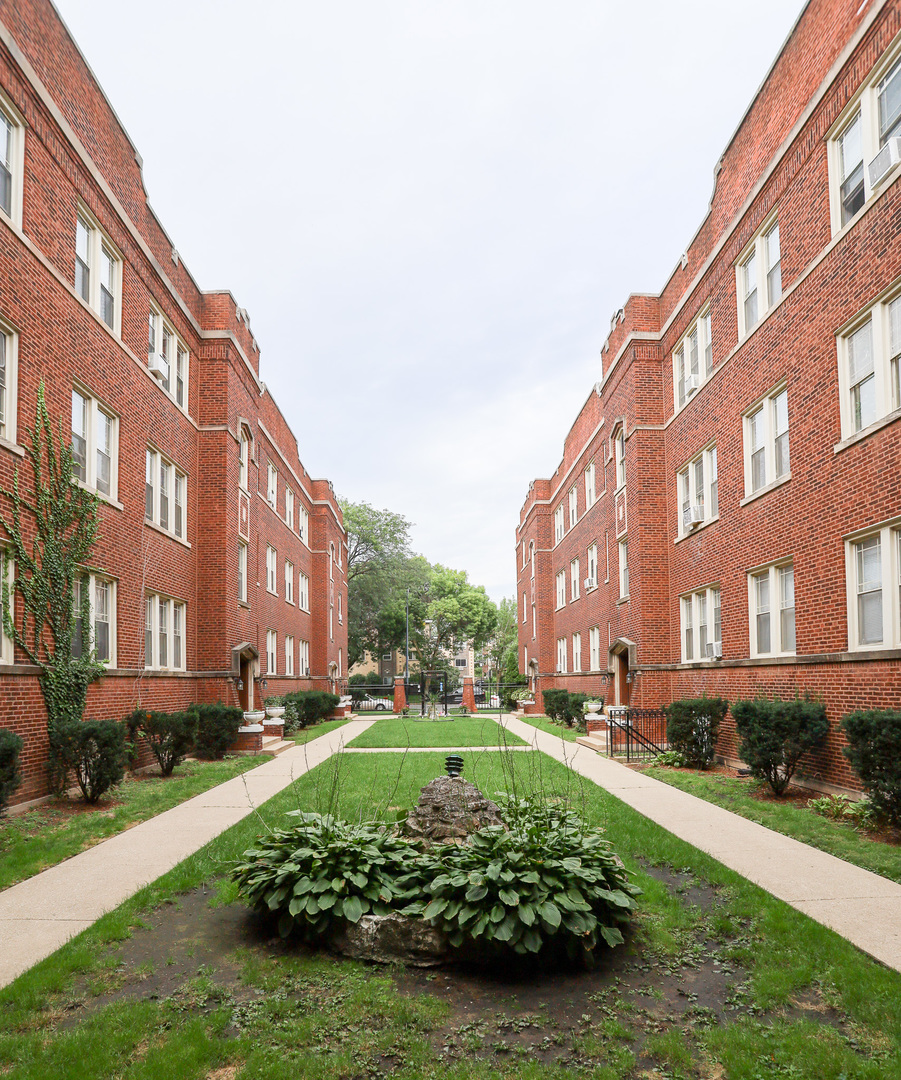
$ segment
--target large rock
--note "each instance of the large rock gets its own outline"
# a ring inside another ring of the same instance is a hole
[[[448,946],[444,934],[420,919],[406,917],[398,913],[385,916],[365,915],[355,924],[348,924],[334,935],[330,944],[335,950],[351,958],[368,960],[380,963],[400,963],[420,967],[437,966],[445,960]]]
[[[423,788],[416,808],[409,814],[403,825],[403,830],[408,836],[421,838],[427,842],[464,842],[470,834],[486,826],[503,824],[498,806],[483,795],[476,786],[460,777],[440,776]]]

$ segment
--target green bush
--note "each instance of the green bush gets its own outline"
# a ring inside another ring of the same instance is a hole
[[[728,702],[721,697],[709,698],[705,695],[698,699],[687,699],[675,701],[663,708],[667,718],[667,741],[671,751],[677,751],[686,766],[703,770],[713,762],[720,725],[728,709]]]
[[[0,729],[0,815],[2,815],[9,803],[12,794],[20,783],[19,757],[23,744],[22,738],[15,733],[5,729]]]
[[[739,754],[755,777],[766,780],[776,795],[781,795],[788,786],[802,756],[823,743],[829,729],[824,705],[807,697],[787,701],[778,699],[770,700],[763,698],[735,702],[731,710],[740,739]]]
[[[571,692],[565,705],[563,716],[567,726],[580,728],[584,730],[585,726],[585,718],[583,706],[585,702],[589,700],[589,695],[579,692],[573,693]]]
[[[196,717],[197,722],[195,744],[197,755],[205,759],[214,759],[222,757],[229,747],[236,741],[239,729],[243,723],[243,714],[240,708],[226,705],[220,701],[215,703],[195,703],[190,710]]]
[[[340,698],[336,695],[323,691],[300,691],[285,695],[286,713],[286,731],[313,725],[330,716],[338,706]]]
[[[95,804],[105,792],[122,780],[125,770],[127,726],[113,720],[97,721],[73,722],[53,726],[50,730],[49,767],[59,789],[63,789],[69,775],[74,775],[86,802]]]
[[[896,825],[901,825],[901,710],[858,710],[844,717],[841,724],[849,743],[844,751],[867,791],[874,811]]]
[[[544,712],[550,719],[556,723],[563,723],[566,706],[569,696],[569,691],[565,689],[552,689],[542,690],[542,695],[544,706]]]
[[[138,709],[129,717],[127,722],[132,736],[141,735],[146,739],[160,766],[163,777],[171,775],[175,767],[194,747],[197,734],[198,718],[196,712],[192,710],[168,714],[164,712]]]

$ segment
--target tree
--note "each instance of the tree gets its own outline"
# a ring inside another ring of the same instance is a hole
[[[514,598],[504,598],[496,608],[496,617],[495,628],[485,647],[485,653],[496,684],[508,681],[507,675],[511,669],[518,675],[518,643],[516,602]]]
[[[421,617],[414,624],[411,613],[411,648],[418,660],[422,670],[437,670],[445,667],[451,654],[462,645],[471,645],[477,651],[482,649],[496,626],[496,608],[483,587],[470,584],[465,571],[457,571],[436,564],[431,571]]]
[[[73,482],[73,456],[60,431],[56,443],[41,383],[38,392],[35,421],[25,453],[32,471],[31,490],[22,492],[18,467],[14,473],[12,490],[0,489],[10,502],[10,514],[0,513],[0,524],[6,535],[6,550],[2,558],[2,615],[5,632],[40,671],[40,686],[45,701],[52,744],[54,730],[83,718],[88,686],[105,672],[104,664],[96,660],[92,640],[88,590],[83,588],[81,609],[77,612],[72,607],[76,580],[82,578],[99,530],[98,500],[95,495]],[[21,618],[16,625],[14,597],[21,596]],[[6,560],[12,558],[16,569],[14,581],[6,571]]]

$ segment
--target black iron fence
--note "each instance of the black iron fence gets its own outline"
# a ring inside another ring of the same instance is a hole
[[[408,713],[426,716],[430,713],[441,716],[460,714],[463,708],[463,687],[450,691],[445,682],[437,682],[433,677],[426,688],[420,681],[412,681],[404,684]],[[354,711],[358,713],[379,712],[394,712],[394,686],[386,684],[349,684],[344,691],[352,700]],[[521,684],[492,684],[474,685],[475,706],[478,712],[509,711],[515,707],[510,694],[524,689]]]
[[[607,755],[613,757],[621,757],[628,761],[646,761],[651,760],[667,749],[666,732],[666,716],[662,709],[618,708],[614,707],[608,710],[607,723]]]

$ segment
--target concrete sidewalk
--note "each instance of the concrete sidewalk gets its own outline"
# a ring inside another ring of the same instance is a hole
[[[4,986],[148,884],[152,882],[246,816],[309,770],[327,759],[352,738],[369,728],[374,721],[353,721],[306,744],[284,752],[272,760],[105,841],[0,893],[0,987]]]
[[[885,965],[901,972],[901,885],[793,839],[784,836],[687,793],[637,772],[584,746],[571,743],[512,718],[506,721],[507,728],[550,756],[571,766],[574,770],[659,825],[823,925],[827,926]]]

